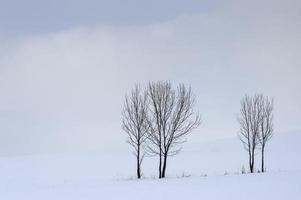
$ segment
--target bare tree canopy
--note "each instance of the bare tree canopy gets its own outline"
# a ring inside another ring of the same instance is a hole
[[[181,83],[176,90],[173,89],[170,82],[150,82],[147,91],[150,103],[148,117],[149,128],[148,137],[148,153],[152,155],[159,155],[159,178],[164,178],[166,173],[167,161],[168,156],[173,156],[179,153],[182,147],[181,144],[186,141],[186,136],[194,129],[200,125],[200,116],[194,112],[193,108],[195,103],[195,97],[192,93],[191,88],[187,88]]]
[[[134,149],[134,155],[136,156],[137,172],[137,177],[141,179],[141,166],[145,153],[141,151],[143,147],[147,138],[148,127],[147,118],[147,98],[146,94],[142,94],[140,86],[136,85],[129,96],[126,96],[123,111],[123,117],[122,126],[123,130],[127,133],[128,138],[128,142]]]

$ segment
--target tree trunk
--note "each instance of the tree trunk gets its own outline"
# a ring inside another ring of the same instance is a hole
[[[252,154],[249,149],[249,165],[250,173],[253,173],[253,167],[252,162],[253,164],[252,158]]]
[[[138,159],[137,164],[137,178],[140,179],[141,177],[141,171],[139,161]]]
[[[140,147],[138,147],[137,158],[137,178],[140,179],[141,178],[141,174],[140,159]]]
[[[251,153],[250,157],[251,155],[250,164],[250,173],[254,173],[254,169],[255,157],[254,159],[255,155],[255,149],[252,149]]]
[[[261,165],[261,169],[262,173],[265,172],[264,165],[264,146],[262,146],[262,153],[261,151],[262,155]]]
[[[167,159],[167,154],[165,155],[164,156],[163,168],[162,173],[162,178],[165,178],[166,173]]]
[[[162,156],[160,152],[159,157],[159,179],[163,178],[162,177]]]

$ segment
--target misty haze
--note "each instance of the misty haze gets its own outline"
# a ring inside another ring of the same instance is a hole
[[[171,1],[118,0],[106,1],[30,0],[24,1],[13,0],[0,3],[0,200],[39,200],[146,199],[253,199],[296,200],[301,198],[301,41],[301,2],[297,0],[267,0],[241,1],[237,0]]]

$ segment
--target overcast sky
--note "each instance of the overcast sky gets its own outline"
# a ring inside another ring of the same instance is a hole
[[[196,142],[236,136],[238,131],[237,117],[240,99],[246,94],[261,92],[275,99],[275,130],[280,133],[301,131],[301,105],[301,3],[297,0],[282,0],[246,1],[234,0],[180,1],[168,0],[164,1],[118,0],[109,1],[91,0],[87,1],[55,0],[42,1],[34,0],[22,1],[12,0],[1,2],[0,10],[0,155],[14,155],[100,149],[104,147],[124,144],[125,136],[121,129],[121,111],[124,95],[137,83],[144,84],[151,80],[170,80],[175,84],[182,82],[191,86],[197,97],[196,107],[202,115],[203,122],[200,128],[194,132],[190,140]]]

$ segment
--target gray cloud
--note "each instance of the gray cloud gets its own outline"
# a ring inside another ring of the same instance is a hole
[[[301,38],[300,21],[300,4],[296,1],[278,1],[272,4],[257,2],[250,3],[234,1],[225,7],[198,14],[181,16],[171,20],[150,25],[81,27],[59,32],[7,40],[0,49],[0,155],[51,152],[70,150],[98,149],[115,143],[122,144],[125,139],[120,127],[121,109],[124,95],[136,83],[144,84],[148,81],[167,79],[176,83],[181,82],[191,85],[198,98],[197,107],[203,115],[203,123],[200,129],[195,132],[191,139],[195,141],[236,136],[237,130],[236,115],[239,109],[240,98],[247,93],[262,92],[275,98],[276,131],[282,132],[301,129],[299,121],[301,111],[300,52]]]
[[[76,26],[87,25],[92,26],[101,24],[106,25],[140,25],[159,22],[165,20],[173,19],[177,16],[184,14],[188,14],[211,10],[217,2],[224,2],[220,0],[201,1],[189,0],[184,1],[178,0],[154,0],[150,1],[146,0],[84,0],[29,0],[25,1],[13,0],[1,2],[0,13],[0,36],[3,35],[5,37],[18,36],[59,31]]]

